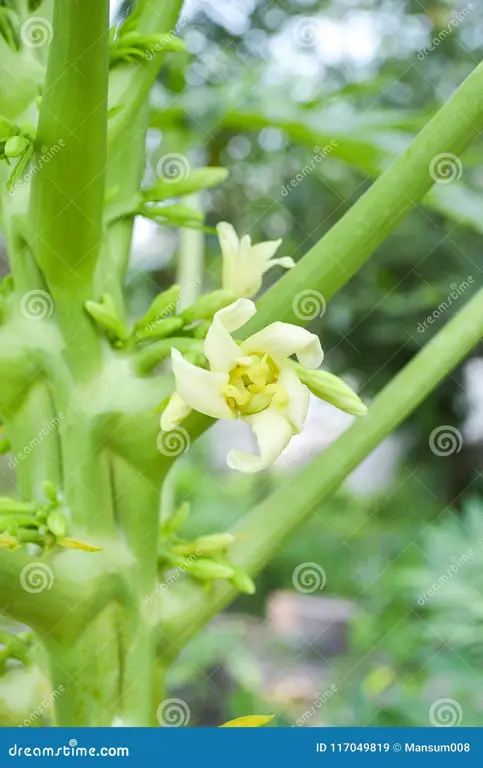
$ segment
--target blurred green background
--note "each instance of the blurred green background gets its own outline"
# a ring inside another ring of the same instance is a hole
[[[483,695],[483,361],[481,348],[422,405],[398,434],[387,440],[289,542],[257,580],[257,595],[241,598],[187,646],[168,674],[168,695],[190,702],[191,726],[216,724],[246,713],[276,712],[278,725],[433,725],[441,700],[450,699],[449,716],[464,725],[482,725]],[[225,185],[198,198],[209,227],[224,219],[256,241],[284,237],[280,254],[300,258],[346,211],[479,62],[483,45],[483,7],[467,3],[390,0],[282,0],[191,0],[177,28],[190,53],[169,56],[154,94],[146,179],[155,179],[157,163],[170,153],[182,154],[192,166],[225,165],[231,173]],[[311,325],[323,340],[326,367],[351,382],[367,403],[482,284],[483,184],[480,140],[461,158],[452,158],[432,191]],[[296,438],[269,473],[244,478],[225,468],[228,445],[250,445],[250,436],[219,424],[178,461],[170,479],[165,506],[189,500],[193,510],[185,529],[188,535],[224,530],[318,451],[322,451],[352,421],[328,406],[313,403],[304,435]],[[159,290],[170,285],[179,273],[180,231],[137,220],[128,288],[133,316]],[[206,234],[202,290],[219,288],[221,267],[216,237]],[[294,570],[309,563],[325,584],[295,588]],[[0,677],[0,717],[5,725],[18,719],[5,700],[13,694]],[[0,493],[11,492],[12,476],[4,459]],[[125,14],[128,3],[112,10]],[[265,285],[279,276],[273,269]]]

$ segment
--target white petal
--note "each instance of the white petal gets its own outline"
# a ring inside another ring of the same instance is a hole
[[[163,431],[170,431],[175,427],[190,414],[192,409],[185,402],[175,390],[171,396],[166,407],[162,413],[160,425]]]
[[[250,473],[259,472],[272,464],[288,444],[293,434],[292,426],[278,409],[268,408],[258,414],[245,417],[245,421],[250,424],[257,439],[260,455],[247,454],[233,450],[228,454],[227,463],[230,468],[243,472]]]
[[[256,352],[266,353],[275,358],[287,358],[294,354],[305,368],[314,369],[319,367],[323,359],[323,353],[319,338],[305,329],[294,325],[281,322],[276,322],[248,338],[242,345],[242,355],[249,355]]]
[[[271,267],[276,266],[280,266],[286,269],[290,269],[295,267],[295,261],[290,257],[281,257],[274,259],[270,259],[265,266],[264,272],[268,271]]]
[[[239,239],[233,226],[226,222],[219,222],[216,228],[220,245],[223,255],[226,253],[237,253],[240,246]]]
[[[297,432],[301,432],[305,423],[308,411],[310,399],[310,392],[307,386],[300,381],[295,371],[288,367],[281,369],[277,382],[285,391],[289,398],[289,404],[282,410],[285,416]]]
[[[271,260],[282,243],[282,239],[275,241],[268,241],[257,244],[252,247],[252,257],[262,268],[270,260]]]
[[[178,350],[173,348],[171,352],[172,358],[173,372],[175,377],[177,392],[187,405],[197,411],[213,418],[233,419],[237,417],[230,408],[221,392],[222,387],[229,382],[229,374],[208,371],[193,365],[185,360]]]
[[[212,371],[230,372],[235,365],[237,360],[242,357],[241,348],[231,336],[229,332],[237,330],[241,327],[255,314],[256,310],[254,303],[247,299],[240,299],[227,307],[215,313],[212,323],[208,331],[204,344],[204,353],[209,362]]]

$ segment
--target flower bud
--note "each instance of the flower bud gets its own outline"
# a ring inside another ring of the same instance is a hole
[[[333,405],[344,412],[357,416],[364,416],[367,412],[367,408],[361,400],[351,388],[340,378],[328,372],[316,370],[306,370],[301,365],[296,364],[297,375],[302,383],[306,385],[311,392],[317,397]]]
[[[244,572],[240,567],[233,566],[234,571],[234,575],[232,579],[233,584],[237,588],[239,592],[251,595],[255,593],[256,589],[255,585],[253,581],[249,575]]]
[[[197,578],[205,580],[224,579],[231,579],[234,574],[233,568],[228,565],[224,564],[205,558],[201,558],[192,563],[185,562],[185,567],[187,571]]]
[[[30,143],[28,139],[24,137],[20,136],[13,136],[7,140],[4,150],[6,157],[14,159],[21,157],[29,147]]]
[[[49,481],[44,481],[42,484],[42,488],[45,496],[48,500],[54,504],[58,504],[57,490],[53,483]]]
[[[166,317],[168,318],[154,320],[147,324],[140,326],[139,324],[135,331],[136,339],[139,341],[150,338],[162,339],[168,337],[173,333],[183,327],[184,321],[179,317]]]
[[[118,315],[114,302],[109,294],[104,294],[101,299],[101,302],[86,301],[84,306],[86,310],[97,323],[101,327],[111,333],[115,338],[123,340],[127,339],[128,335],[127,329]]]
[[[146,325],[153,323],[157,320],[161,320],[174,313],[179,299],[180,289],[180,285],[173,285],[167,290],[161,293],[154,299],[146,313],[136,325],[136,328],[142,328]]]
[[[52,533],[57,537],[64,537],[66,533],[67,529],[67,520],[64,514],[57,510],[53,510],[49,515],[47,519],[47,526]]]
[[[222,551],[230,546],[235,540],[235,536],[229,533],[219,533],[200,537],[190,542],[173,547],[173,551],[178,554],[187,555],[194,553],[198,551],[203,554],[208,554]]]
[[[184,320],[186,324],[199,320],[208,320],[212,318],[216,312],[230,305],[234,300],[233,294],[229,291],[222,289],[201,296],[189,307],[183,311],[181,316]]]

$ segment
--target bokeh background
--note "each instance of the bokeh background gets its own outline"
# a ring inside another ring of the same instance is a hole
[[[400,431],[382,444],[279,553],[258,579],[256,596],[240,598],[186,647],[168,674],[168,695],[190,702],[191,725],[213,725],[250,712],[276,712],[278,726],[481,724],[483,697],[483,362],[481,347],[418,409]],[[189,0],[176,31],[186,42],[188,54],[169,55],[153,96],[146,181],[153,180],[165,155],[181,154],[190,167],[224,165],[230,172],[224,185],[193,200],[205,213],[208,229],[224,219],[256,241],[284,237],[280,254],[299,259],[346,211],[479,62],[483,48],[483,6],[468,3],[396,0]],[[312,329],[321,335],[327,368],[347,380],[367,403],[482,285],[483,201],[482,144],[477,142],[464,156],[444,161],[435,188],[336,297],[315,311]],[[187,536],[227,529],[258,501],[333,441],[353,420],[319,401],[312,403],[307,425],[269,472],[249,478],[229,471],[224,461],[229,447],[254,445],[242,425],[219,424],[178,460],[162,502],[168,509],[188,499],[192,512],[185,529]],[[136,222],[128,289],[133,318],[157,292],[181,277],[206,292],[220,286],[221,263],[215,235],[169,228],[139,218]],[[0,719],[14,724],[29,682],[0,679]],[[2,457],[0,493],[11,493],[14,476]],[[113,20],[128,11],[129,3],[112,3]],[[266,287],[278,277],[276,269],[267,276]],[[303,583],[295,576],[303,566],[307,575]]]

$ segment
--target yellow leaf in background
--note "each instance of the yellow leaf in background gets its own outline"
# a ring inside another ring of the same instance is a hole
[[[102,550],[102,548],[76,540],[71,538],[63,537],[57,537],[56,542],[59,546],[66,548],[75,549],[90,552],[98,552]]]
[[[253,715],[251,716],[247,716],[234,719],[220,726],[221,727],[259,727],[264,725],[274,719],[274,715]]]

